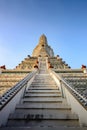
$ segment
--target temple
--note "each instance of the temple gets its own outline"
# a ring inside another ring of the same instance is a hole
[[[34,49],[32,53],[32,56],[29,55],[20,63],[13,69],[6,69],[6,67],[0,67],[0,130],[28,130],[26,129],[33,130],[83,130],[87,130],[87,75],[83,73],[83,69],[72,69],[59,55],[55,56],[54,57],[54,52],[52,48],[51,48],[48,43],[47,38],[44,34],[41,36],[37,45]]]
[[[48,45],[46,36],[43,34],[40,38],[38,45],[37,45],[32,54],[32,56],[38,57],[39,56],[46,57],[44,56],[53,57],[54,55],[54,53],[52,48]]]

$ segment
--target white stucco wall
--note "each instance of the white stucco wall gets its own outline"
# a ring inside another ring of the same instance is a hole
[[[77,114],[79,118],[79,122],[81,126],[87,126],[87,109],[86,109],[81,105],[82,104],[78,102],[78,101],[70,92],[65,86],[65,83],[64,85],[61,81],[60,83],[61,79],[62,78],[58,79],[59,78],[54,75],[56,74],[53,74],[50,70],[50,74],[56,82],[59,88],[62,92],[63,93],[63,97],[66,98],[68,105],[72,106],[71,107],[72,113],[73,113]]]
[[[26,86],[25,86],[16,94],[17,95],[13,97],[11,101],[10,99],[10,103],[9,101],[5,106],[0,112],[0,126],[3,125],[5,125],[7,121],[9,114],[13,112],[15,110],[16,104],[18,104],[20,100],[21,96],[22,97]]]

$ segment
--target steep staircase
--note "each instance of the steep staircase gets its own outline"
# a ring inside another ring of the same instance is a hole
[[[65,98],[62,98],[62,94],[59,89],[55,82],[47,71],[46,68],[46,63],[43,59],[40,64],[39,72],[35,77],[32,83],[26,90],[20,102],[16,107],[15,112],[10,114],[6,127],[2,129],[11,130],[28,130],[26,129],[33,130],[83,130],[83,128],[80,128],[79,123],[78,116],[75,114],[71,112],[71,110],[70,106],[68,106]]]

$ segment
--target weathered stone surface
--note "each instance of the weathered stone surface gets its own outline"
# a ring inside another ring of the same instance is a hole
[[[8,70],[7,69],[5,73],[5,71],[0,74],[0,96],[1,96],[7,91],[10,89],[21,80],[28,74],[25,72],[24,73],[18,72],[11,72]]]

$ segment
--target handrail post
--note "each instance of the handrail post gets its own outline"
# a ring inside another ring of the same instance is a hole
[[[62,81],[60,79],[60,84],[62,96],[64,99],[64,92],[62,84]]]

